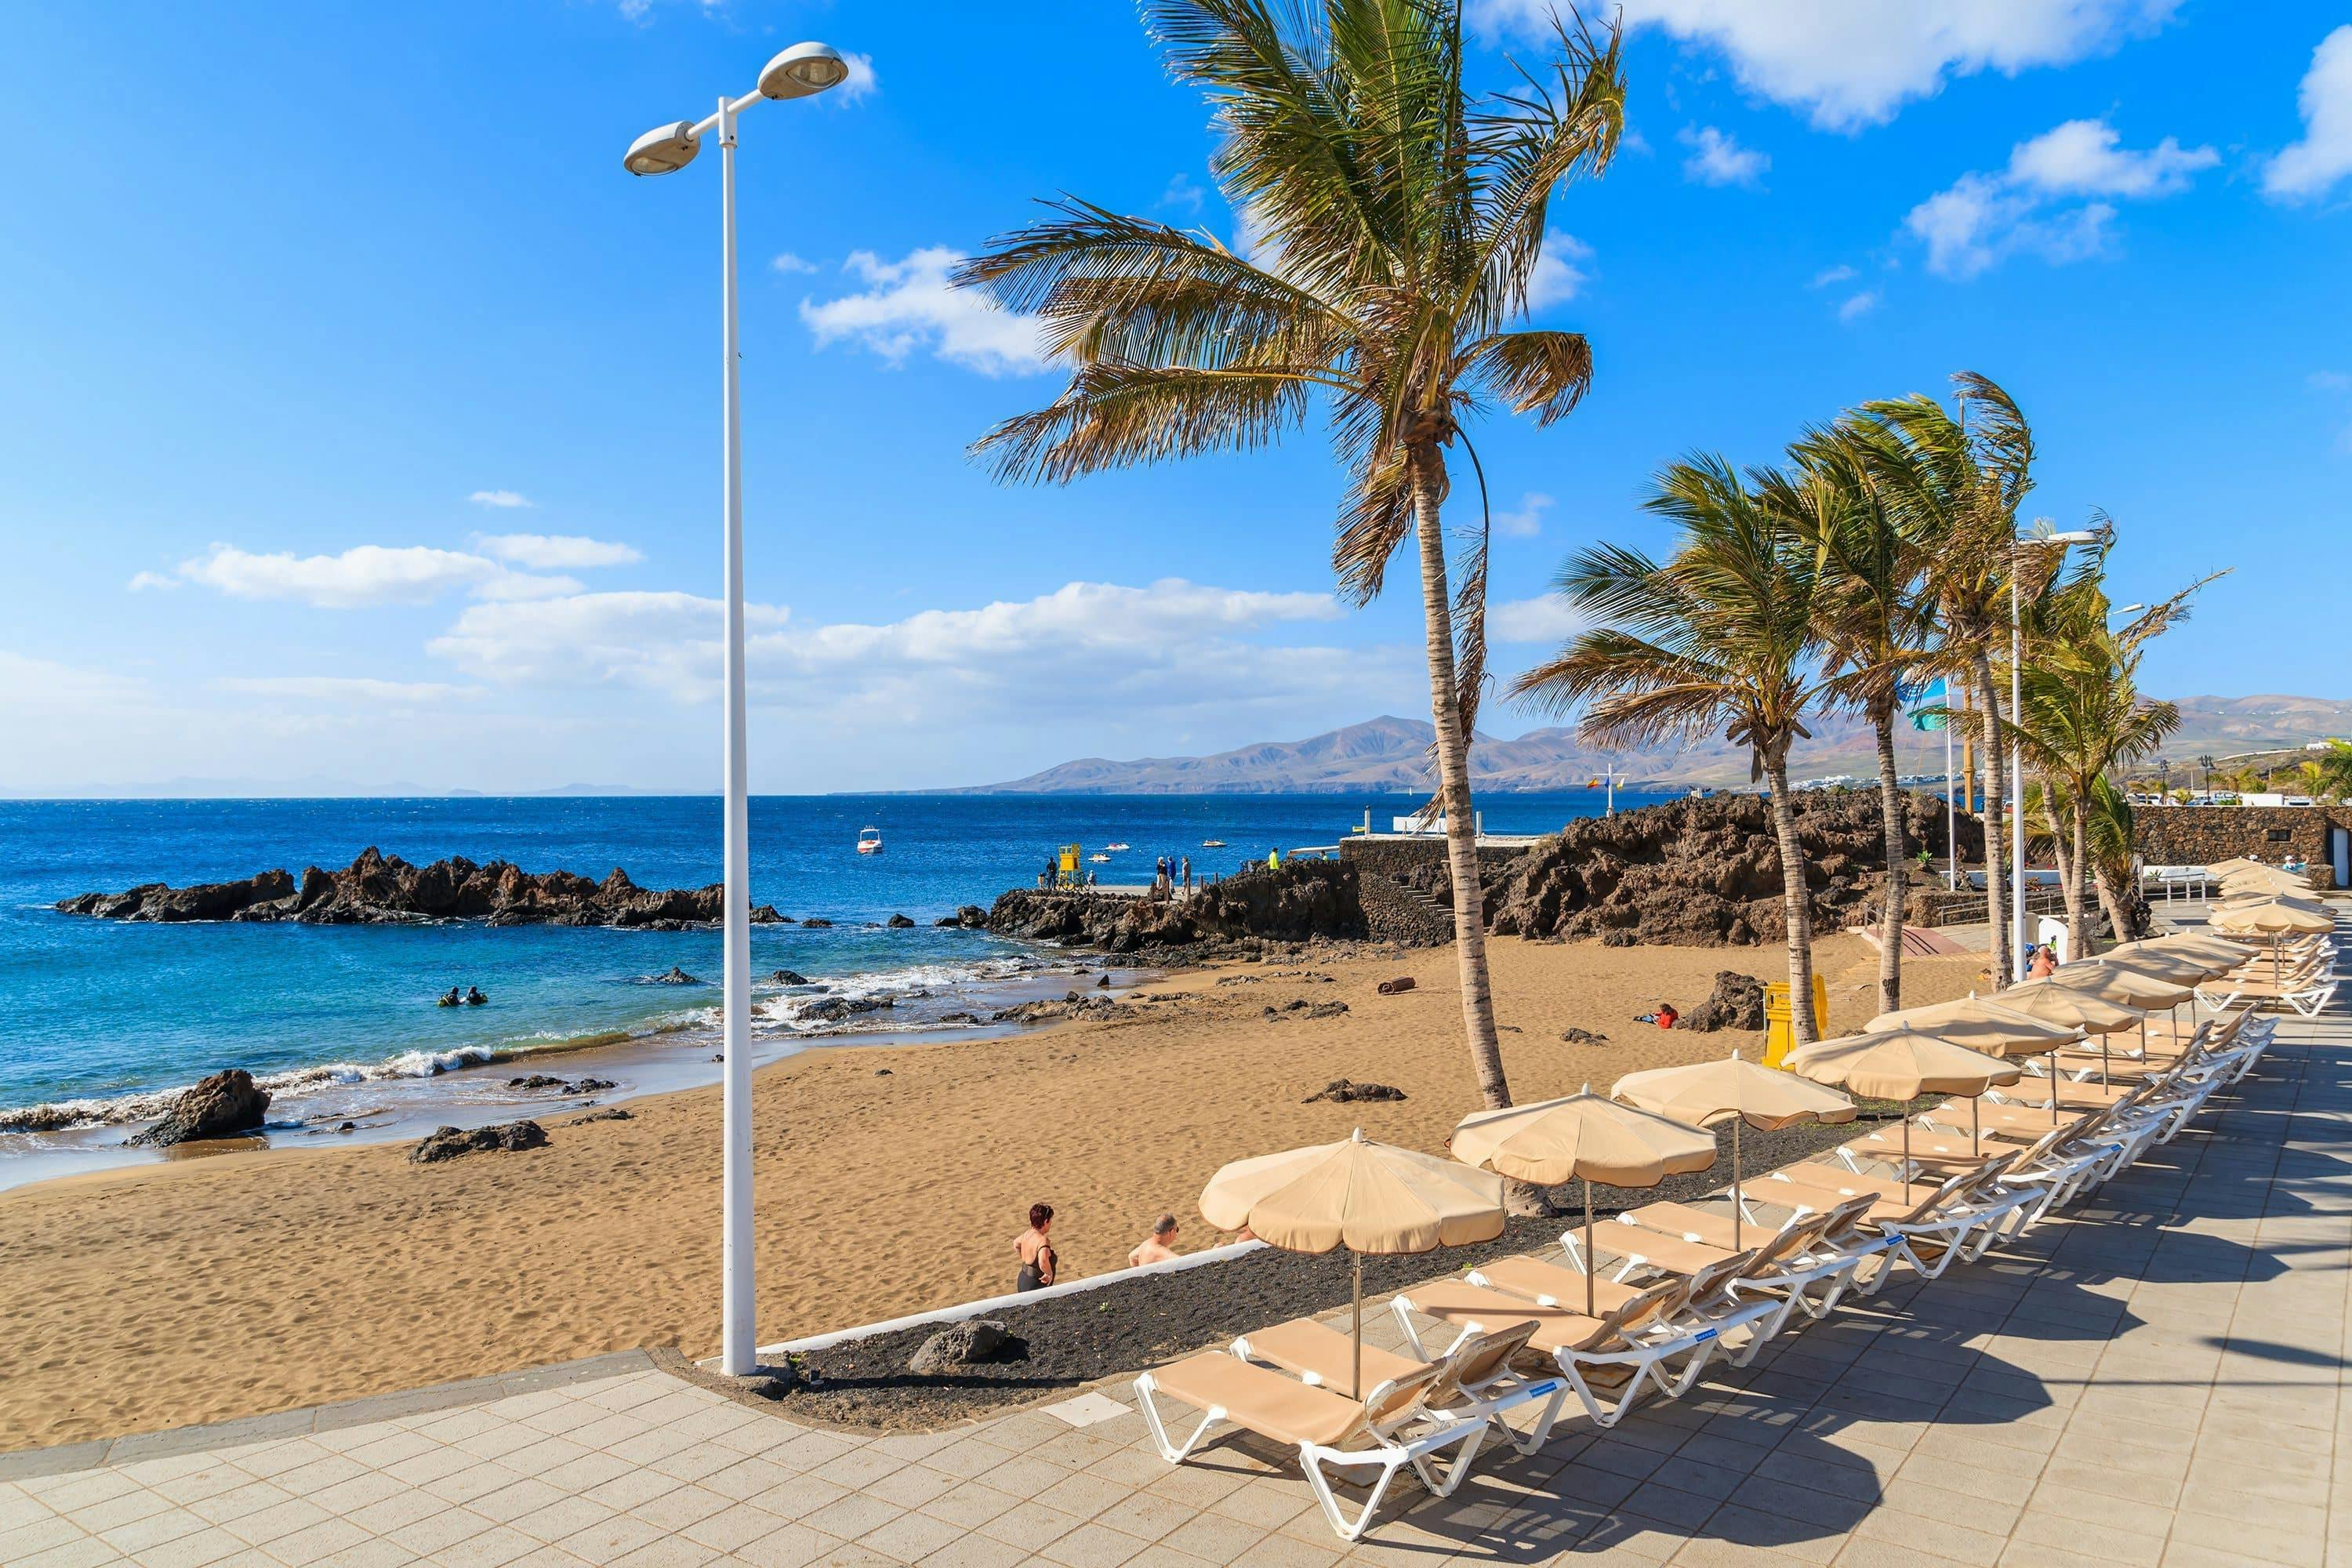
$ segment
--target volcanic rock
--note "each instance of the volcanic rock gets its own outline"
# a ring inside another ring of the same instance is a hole
[[[1768,800],[1755,795],[1676,801],[1571,823],[1492,874],[1486,892],[1487,924],[1493,932],[1532,938],[1600,938],[1605,944],[1750,945],[1780,940],[1785,926],[1780,855]],[[1867,913],[1883,895],[1885,846],[1878,795],[1860,792],[1801,794],[1791,802],[1807,860],[1806,880],[1817,929],[1835,930]],[[1906,855],[1926,847],[1940,858],[1948,848],[1943,802],[1923,795],[1905,794]],[[1963,858],[1981,855],[1981,825],[1965,816],[1958,822]],[[1436,861],[1430,873],[1442,879],[1445,863]]]
[[[1232,949],[1255,939],[1305,941],[1326,938],[1362,938],[1368,934],[1355,869],[1343,862],[1299,859],[1276,869],[1251,868],[1200,889],[1182,900],[1133,899],[1079,890],[1016,889],[1001,896],[986,919],[991,931],[1034,940],[1081,943],[1122,953]]]
[[[1330,1082],[1325,1089],[1306,1098],[1301,1103],[1328,1102],[1346,1103],[1363,1101],[1402,1101],[1408,1098],[1402,1090],[1392,1086],[1369,1082],[1353,1082],[1344,1078]]]
[[[532,874],[501,859],[479,865],[462,857],[444,859],[421,868],[370,847],[341,871],[308,867],[299,881],[280,868],[241,880],[174,889],[159,881],[115,894],[93,892],[61,900],[54,907],[63,912],[124,921],[166,922],[216,920],[318,924],[399,924],[466,919],[497,926],[547,924],[669,930],[697,929],[717,923],[723,910],[723,887],[660,890],[640,889],[618,868],[599,883],[563,870]],[[772,907],[761,905],[749,911],[755,924],[780,921]]]
[[[408,1158],[414,1163],[437,1163],[480,1152],[511,1152],[545,1147],[549,1141],[542,1128],[535,1121],[525,1120],[465,1131],[444,1125],[414,1147]]]
[[[801,921],[804,929],[831,929],[835,923],[832,920],[821,917],[809,917]]]
[[[903,913],[893,913],[885,923],[888,929],[911,929],[918,923]]]
[[[950,1325],[929,1337],[910,1357],[907,1370],[916,1376],[934,1376],[950,1374],[961,1367],[1024,1358],[1026,1343],[1010,1334],[1003,1321],[977,1318]]]
[[[800,1018],[836,1023],[851,1016],[895,1007],[895,997],[860,998],[823,997],[810,1003],[800,1011]]]
[[[772,972],[770,980],[774,983],[791,985],[804,985],[813,984],[808,977],[792,970],[780,968]]]
[[[569,1119],[563,1125],[573,1126],[600,1121],[613,1121],[633,1120],[633,1113],[625,1109],[614,1107],[593,1110]]]
[[[649,982],[653,984],[673,985],[696,985],[703,984],[698,978],[685,972],[678,965],[673,965],[670,969],[659,974],[649,977]]]
[[[1721,1029],[1762,1030],[1765,1026],[1765,988],[1759,980],[1734,970],[1717,971],[1710,995],[1681,1021],[1683,1027],[1701,1032],[1711,1032]]]
[[[968,904],[960,907],[954,914],[941,918],[933,923],[940,927],[976,930],[986,929],[989,912],[979,905]]]
[[[1603,1033],[1586,1029],[1580,1026],[1571,1026],[1561,1033],[1560,1037],[1563,1042],[1573,1044],[1591,1044],[1605,1043],[1609,1037]]]
[[[192,1141],[231,1136],[260,1127],[272,1093],[257,1086],[247,1070],[230,1069],[207,1077],[180,1095],[159,1122],[127,1140],[131,1145],[166,1146]]]

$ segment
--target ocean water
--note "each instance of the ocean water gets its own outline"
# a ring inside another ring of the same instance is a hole
[[[341,867],[369,845],[420,864],[451,854],[600,878],[617,866],[643,887],[700,886],[719,879],[719,802],[691,797],[0,802],[0,1111],[69,1105],[91,1126],[68,1131],[0,1133],[0,1184],[55,1172],[59,1157],[123,1156],[124,1121],[213,1070],[241,1066],[274,1089],[270,1142],[337,1131],[389,1137],[436,1121],[482,1121],[545,1098],[505,1080],[533,1070],[614,1079],[605,1098],[714,1080],[719,936],[596,929],[121,923],[55,913],[52,902],[87,890],[240,879],[269,868]],[[930,922],[1014,886],[1032,886],[1055,845],[1132,845],[1095,868],[1104,882],[1147,882],[1157,855],[1191,855],[1197,876],[1227,871],[1271,848],[1337,842],[1368,808],[1376,826],[1421,804],[1405,796],[1053,797],[894,796],[757,797],[751,804],[752,897],[794,917],[826,916],[835,927],[754,926],[754,973],[790,968],[815,984],[756,987],[754,1025],[762,1060],[841,1034],[800,1016],[816,995],[889,996],[892,1007],[856,1018],[848,1038],[951,1032],[942,1016],[1068,988],[1071,955]],[[1480,802],[1490,833],[1544,832],[1602,808],[1599,790],[1549,795],[1497,795]],[[479,985],[488,1005],[440,1009],[435,999],[450,986]],[[885,854],[856,856],[856,836],[869,824],[884,831]],[[683,987],[648,982],[675,964],[708,984]],[[909,931],[881,926],[897,912],[919,922]]]

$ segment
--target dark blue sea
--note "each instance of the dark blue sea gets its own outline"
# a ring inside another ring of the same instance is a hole
[[[70,1105],[80,1130],[0,1132],[0,1185],[57,1166],[57,1157],[119,1150],[125,1126],[154,1112],[155,1098],[226,1067],[243,1067],[273,1089],[271,1141],[335,1134],[393,1136],[418,1121],[486,1120],[539,1094],[506,1087],[520,1068],[615,1079],[604,1099],[711,1080],[721,941],[716,933],[534,928],[115,923],[55,913],[52,902],[86,890],[242,879],[266,868],[341,868],[369,845],[420,864],[452,854],[601,878],[617,866],[643,887],[702,886],[720,878],[719,802],[691,797],[0,802],[0,1112]],[[752,897],[796,918],[825,916],[834,928],[753,927],[753,971],[793,970],[812,985],[759,984],[753,1001],[763,1060],[834,1037],[800,1015],[819,995],[890,996],[894,1006],[856,1019],[868,1037],[954,1031],[942,1016],[1067,988],[1071,956],[930,922],[1034,879],[1055,845],[1132,846],[1091,867],[1105,883],[1149,881],[1156,857],[1191,855],[1197,876],[1225,872],[1272,849],[1336,843],[1370,811],[1378,828],[1421,804],[1405,796],[892,796],[759,797],[751,805]],[[1539,833],[1602,809],[1600,791],[1482,799],[1487,832]],[[452,985],[481,987],[488,1005],[441,1009],[435,998]],[[886,852],[861,858],[853,846],[866,826],[882,829]],[[647,983],[675,964],[709,984],[682,987]],[[915,920],[913,930],[881,926],[895,912]]]

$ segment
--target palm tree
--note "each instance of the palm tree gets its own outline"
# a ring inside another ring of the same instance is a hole
[[[2316,796],[2325,795],[2339,800],[2352,798],[2352,744],[2331,739],[2327,743],[2329,751],[2319,762],[2319,777],[2312,793]]]
[[[1895,749],[1906,672],[1927,656],[1927,613],[1916,590],[1921,575],[1920,553],[1885,503],[1854,447],[1834,431],[1813,430],[1790,449],[1802,479],[1776,474],[1764,478],[1759,493],[1814,550],[1820,577],[1816,622],[1827,652],[1828,696],[1866,716],[1876,736],[1886,876],[1882,920],[1878,1011],[1885,1014],[1900,1008],[1902,943],[1908,881],[1905,805]]]
[[[2009,580],[2016,563],[2016,509],[2032,486],[2032,430],[2008,393],[1987,377],[1966,372],[1955,376],[1966,418],[1958,418],[1925,395],[1872,402],[1839,424],[1926,564],[1925,591],[1941,634],[1933,672],[1967,674],[1980,700],[1988,913],[1991,932],[1991,973],[2003,986],[2013,973],[2001,858],[2005,810],[2000,763],[2000,700],[1991,664],[2010,635]]]
[[[1560,29],[1556,60],[1516,92],[1474,99],[1465,88],[1459,0],[1325,0],[1318,7],[1262,0],[1145,0],[1147,20],[1175,77],[1204,89],[1222,132],[1211,171],[1257,240],[1246,258],[1215,240],[1071,199],[961,267],[955,281],[1042,317],[1049,351],[1073,367],[1068,387],[1046,407],[1005,420],[975,445],[1003,478],[1062,482],[1099,470],[1267,444],[1305,424],[1319,393],[1349,480],[1333,557],[1344,592],[1360,604],[1380,594],[1391,556],[1416,539],[1441,801],[1444,808],[1465,1026],[1483,1099],[1493,1108],[1509,1104],[1489,988],[1467,752],[1484,679],[1485,526],[1473,530],[1457,583],[1449,574],[1441,513],[1449,488],[1447,453],[1471,417],[1496,403],[1549,426],[1573,410],[1591,379],[1591,349],[1580,333],[1521,327],[1556,186],[1607,167],[1622,132],[1624,91],[1618,30]]]
[[[1751,751],[1751,779],[1768,779],[1782,872],[1792,1019],[1799,1042],[1817,1037],[1812,1007],[1810,903],[1803,851],[1790,793],[1786,758],[1793,740],[1810,735],[1803,720],[1822,693],[1820,672],[1813,666],[1819,572],[1814,548],[1761,493],[1793,483],[1781,475],[1757,473],[1753,489],[1721,458],[1695,458],[1663,469],[1645,507],[1680,525],[1676,549],[1663,563],[1636,550],[1600,544],[1579,552],[1562,569],[1558,586],[1597,624],[1516,682],[1511,690],[1560,712],[1581,705],[1580,735],[1601,745],[1636,745],[1715,731]]]
[[[2086,852],[2089,858],[2092,879],[2112,931],[2118,940],[2130,940],[2145,934],[2142,922],[2136,917],[2145,907],[2135,873],[2136,831],[2133,809],[2126,794],[2103,776],[2093,781],[2088,802]],[[2133,890],[2132,904],[2127,908],[2120,896],[2126,887]]]

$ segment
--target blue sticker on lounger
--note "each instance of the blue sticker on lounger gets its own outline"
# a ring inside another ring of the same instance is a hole
[[[1546,1396],[1559,1390],[1564,1384],[1559,1380],[1549,1380],[1542,1383],[1532,1385],[1525,1392],[1529,1399]]]
[[[1717,1331],[1712,1328],[1701,1331],[1692,1337],[1696,1340],[1701,1342],[1712,1340],[1717,1337]]]

